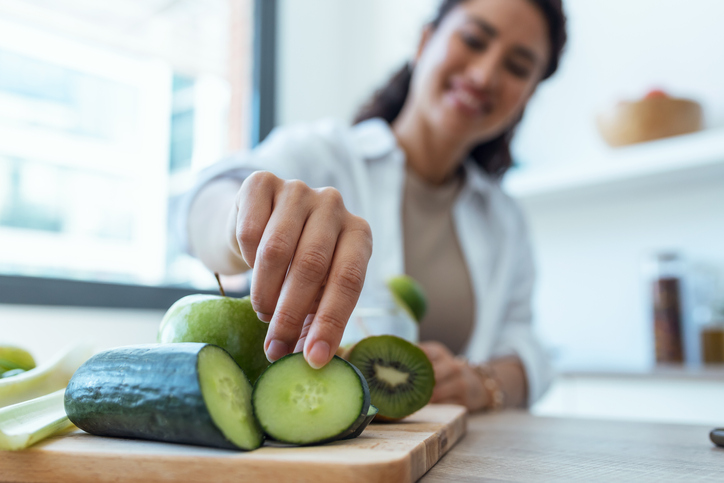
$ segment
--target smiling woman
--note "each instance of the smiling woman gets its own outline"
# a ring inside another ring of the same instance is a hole
[[[525,405],[538,399],[551,380],[546,358],[532,332],[530,303],[534,274],[524,221],[516,204],[501,191],[499,181],[511,163],[509,144],[512,134],[539,82],[555,72],[565,40],[565,21],[560,0],[444,0],[436,16],[424,29],[414,57],[371,100],[352,127],[333,121],[278,129],[254,152],[237,155],[208,169],[188,197],[187,237],[192,250],[209,268],[225,274],[253,269],[251,299],[255,311],[270,324],[264,348],[270,361],[301,350],[315,368],[327,364],[338,347],[345,326],[361,292],[379,287],[390,276],[406,273],[419,280],[429,296],[429,311],[420,324],[422,347],[433,363],[437,383],[432,401],[463,403],[473,410]]]

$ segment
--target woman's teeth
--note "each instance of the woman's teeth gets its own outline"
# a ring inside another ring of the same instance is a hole
[[[485,103],[467,91],[463,89],[456,89],[454,93],[459,102],[469,109],[472,110],[481,112],[481,113],[485,111]]]

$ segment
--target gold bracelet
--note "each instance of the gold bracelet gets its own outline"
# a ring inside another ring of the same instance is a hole
[[[495,376],[494,372],[491,366],[487,364],[482,364],[480,365],[471,365],[474,371],[481,377],[483,385],[488,395],[488,403],[482,408],[487,411],[497,411],[505,407],[505,394],[499,381]]]

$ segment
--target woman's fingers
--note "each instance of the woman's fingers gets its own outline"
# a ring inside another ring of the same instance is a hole
[[[239,190],[236,200],[237,212],[235,231],[235,236],[242,258],[249,267],[254,268],[257,250],[266,227],[272,213],[274,197],[278,188],[283,181],[268,172],[253,172],[244,182]]]
[[[452,359],[454,357],[447,347],[442,344],[438,342],[432,341],[427,341],[419,344],[420,349],[424,352],[433,364],[437,361],[443,359],[448,358]]]
[[[431,398],[431,403],[447,403],[464,404],[464,390],[462,378],[454,378],[456,379],[451,379],[441,384],[437,382]]]
[[[433,369],[436,383],[442,383],[451,378],[459,377],[460,373],[459,365],[451,358],[447,359],[439,359],[433,362]]]
[[[284,190],[277,194],[274,201],[275,206],[257,249],[254,269],[251,284],[251,301],[254,309],[263,321],[270,322],[277,311],[278,300],[292,260],[298,248],[299,241],[310,211],[309,200],[310,190],[300,181],[285,182]],[[281,317],[296,316],[296,312],[286,311]],[[297,316],[299,328],[306,313]]]
[[[302,329],[301,334],[296,344],[293,353],[301,352],[303,350],[306,339],[314,317],[314,313],[310,313],[305,319]]]
[[[273,361],[293,351],[300,336],[305,318],[312,312],[313,305],[330,269],[341,226],[341,210],[335,204],[325,199],[320,200],[320,206],[312,212],[306,222],[286,277],[282,274],[283,285],[266,338],[265,345],[267,357]]]
[[[372,248],[371,230],[365,221],[347,212],[338,191],[331,188],[313,190],[300,181],[284,181],[269,173],[258,172],[251,175],[243,184],[237,199],[236,239],[243,259],[252,269],[251,302],[260,319],[271,322],[265,344],[267,358],[275,360],[292,351],[303,348],[307,361],[314,367],[321,367],[329,361],[339,345],[345,326],[361,292]]]
[[[305,360],[313,367],[318,368],[330,361],[338,347],[347,322],[356,304],[363,286],[367,267],[372,251],[372,238],[369,226],[365,221],[358,217],[351,216],[343,228],[338,239],[325,289],[318,310],[313,319],[304,347]]]

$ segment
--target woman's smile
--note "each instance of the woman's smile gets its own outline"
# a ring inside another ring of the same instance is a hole
[[[450,82],[448,89],[444,92],[443,97],[445,103],[457,110],[467,117],[476,118],[491,114],[494,107],[492,99],[490,95],[487,91],[478,89],[460,77],[453,77]]]

